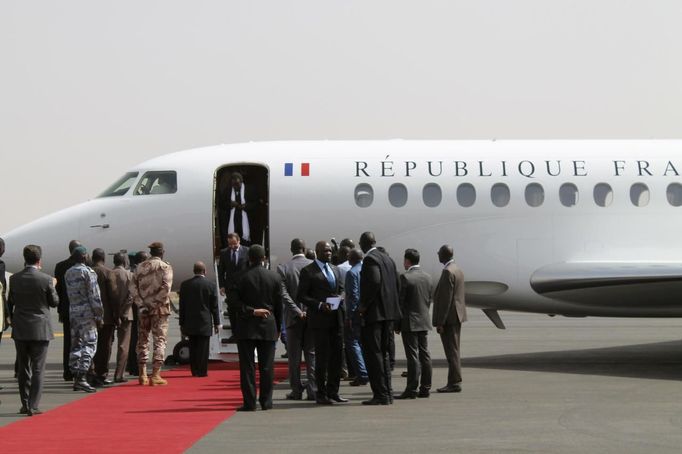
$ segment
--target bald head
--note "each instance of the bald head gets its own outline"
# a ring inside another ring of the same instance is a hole
[[[291,241],[290,248],[290,250],[293,255],[301,254],[305,254],[306,247],[305,243],[302,239],[296,238]]]
[[[332,254],[332,250],[331,245],[327,242],[323,240],[317,242],[315,248],[316,258],[322,262],[327,263],[331,262]]]
[[[193,266],[193,271],[195,275],[205,275],[206,273],[206,268],[205,264],[201,261],[197,261]]]
[[[77,240],[71,240],[69,243],[68,247],[69,249],[69,253],[72,254],[77,247],[82,246],[81,242]]]
[[[438,252],[438,255],[440,263],[444,264],[448,262],[453,259],[454,255],[454,253],[453,248],[449,245],[442,245]]]
[[[361,248],[364,253],[366,253],[375,246],[376,242],[375,237],[373,233],[368,231],[363,233],[360,238],[359,243]]]
[[[362,261],[363,257],[363,253],[359,250],[357,249],[351,249],[351,250],[348,255],[348,259],[350,266],[354,266]]]

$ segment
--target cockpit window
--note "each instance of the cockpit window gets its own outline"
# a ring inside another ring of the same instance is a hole
[[[177,175],[175,171],[151,171],[145,173],[136,187],[133,194],[136,195],[146,195],[169,194],[175,193],[177,190]]]
[[[122,196],[126,194],[137,178],[139,174],[138,172],[129,172],[120,178],[98,197],[109,197]]]

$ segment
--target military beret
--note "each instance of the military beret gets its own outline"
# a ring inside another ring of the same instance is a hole
[[[87,251],[86,247],[82,246],[75,247],[72,253],[72,256],[77,257],[83,257],[87,255]]]
[[[154,242],[147,246],[151,249],[163,249],[163,243],[159,242]]]

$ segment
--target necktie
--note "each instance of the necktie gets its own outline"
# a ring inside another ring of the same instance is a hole
[[[330,287],[333,291],[336,287],[336,281],[333,274],[330,269],[328,264],[325,264],[323,270]]]
[[[237,266],[237,254],[235,250],[233,250],[232,253],[232,261],[235,267]]]

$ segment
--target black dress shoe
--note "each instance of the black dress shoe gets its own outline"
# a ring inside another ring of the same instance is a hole
[[[92,393],[96,392],[96,389],[92,386],[83,378],[78,378],[80,379],[74,380],[73,389],[73,391],[84,391],[88,393]]]
[[[408,399],[416,399],[417,395],[417,393],[411,392],[404,392],[399,395],[394,396],[395,399],[401,399],[399,400]]]
[[[286,399],[289,400],[302,400],[302,394],[298,394],[294,392],[289,392],[291,393],[286,394]]]
[[[364,386],[368,384],[368,379],[366,378],[357,378],[355,379],[348,384],[351,386]]]
[[[442,393],[454,393],[461,392],[462,389],[460,385],[454,384],[456,385],[448,385],[437,389],[437,392]]]
[[[237,410],[235,411],[244,412],[256,411],[256,409],[251,407],[241,406],[235,409]]]
[[[124,383],[128,382],[128,379],[123,377],[118,377],[114,379],[115,384],[116,383]]]
[[[265,404],[261,403],[261,409],[265,411],[270,410],[273,408],[273,404],[271,403],[269,403]]]
[[[422,390],[421,392],[420,390],[417,396],[419,398],[429,398],[430,394],[430,391],[426,390]]]
[[[100,380],[103,386],[110,386],[114,384],[114,381],[110,379],[104,378],[100,378]]]
[[[362,401],[362,405],[389,405],[389,404],[388,400],[384,400],[373,398],[372,399],[364,401]]]
[[[406,378],[408,376],[408,372],[407,371],[403,371],[402,373],[401,371],[401,377]]]
[[[19,414],[23,414],[28,415],[29,413],[29,409],[27,407],[23,406],[22,406],[19,411]]]
[[[332,405],[333,403],[334,402],[330,399],[326,397],[319,397],[317,398],[316,399],[316,403],[320,405]]]
[[[39,415],[43,413],[41,410],[37,409],[29,409],[27,414],[30,416]]]
[[[337,394],[335,395],[330,396],[330,399],[338,403],[345,403],[349,402],[349,399],[344,398]]]

